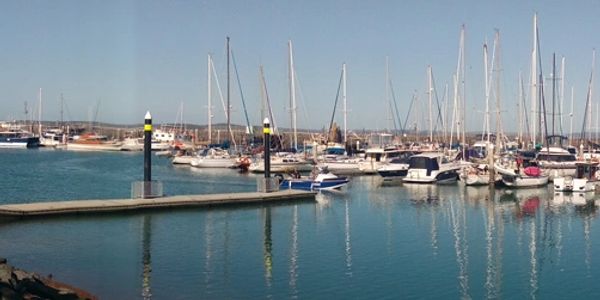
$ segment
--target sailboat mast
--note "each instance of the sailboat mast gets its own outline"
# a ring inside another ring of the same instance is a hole
[[[210,54],[208,54],[208,62],[207,91],[208,105],[207,110],[208,116],[207,114],[208,130],[208,141],[209,145],[212,144],[212,116],[213,118],[212,109],[212,68],[211,70],[212,63],[212,59]]]
[[[291,126],[293,130],[293,145],[294,149],[298,149],[297,125],[296,102],[295,77],[292,42],[291,40],[288,41],[289,57],[289,72],[290,106],[290,114]]]
[[[61,129],[64,125],[64,100],[63,93],[61,93],[61,108],[60,112],[61,120]]]
[[[387,119],[388,123],[387,125],[390,132],[392,127],[393,128],[392,124],[391,126],[392,120],[392,115],[391,110],[392,112],[392,107],[389,93],[390,89],[389,85],[390,81],[389,76],[389,56],[386,56],[386,68],[385,85],[385,89],[386,105],[389,107],[386,110]]]
[[[499,151],[501,139],[503,135],[502,128],[500,106],[501,108],[501,91],[500,86],[501,88],[500,82],[501,78],[500,53],[500,33],[497,29],[495,35],[493,58],[494,56],[494,70],[496,73],[496,151]]]
[[[531,56],[531,89],[530,93],[531,101],[531,124],[533,124],[532,129],[532,138],[531,140],[534,148],[537,140],[538,121],[537,117],[538,91],[537,92],[538,87],[537,83],[538,79],[537,74],[537,39],[537,14],[534,14],[533,29],[533,44]]]
[[[432,76],[432,70],[431,65],[428,65],[427,69],[428,77],[428,99],[429,113],[428,111],[429,117],[429,142],[433,144],[433,125],[432,104],[433,91]]]
[[[227,43],[226,47],[227,49],[227,101],[227,105],[226,109],[227,117],[227,123],[228,137],[231,137],[232,134],[231,129],[231,121],[230,112],[231,108],[230,101],[230,37],[228,36],[226,37]]]
[[[465,26],[463,23],[461,30],[460,46],[461,68],[461,73],[462,79],[461,83],[462,99],[462,118],[461,122],[462,128],[462,158],[466,157],[466,150],[467,146],[466,141],[466,90],[465,88],[466,84],[465,63],[466,65],[465,58]]]
[[[524,100],[523,99],[523,95],[521,91],[523,90],[522,83],[522,75],[520,71],[518,75],[519,94],[517,107],[518,111],[518,140],[520,144],[522,142],[523,134],[523,109],[522,105]]]
[[[559,109],[560,121],[559,123],[561,135],[563,134],[563,122],[564,102],[564,94],[565,74],[565,57],[563,56],[561,60],[561,68],[560,81],[561,79],[560,86],[560,105]]]
[[[556,98],[555,93],[556,95],[556,74],[555,76],[556,68],[555,53],[553,53],[552,66],[553,66],[552,75],[552,135],[555,135],[555,114]]]
[[[489,103],[489,75],[488,64],[489,66],[488,58],[488,54],[487,43],[484,43],[483,47],[484,55],[484,73],[485,81],[484,79],[485,90],[485,94],[486,106],[484,118],[485,118],[484,123],[484,133],[488,142],[490,141],[490,126]]]
[[[39,88],[39,103],[38,122],[38,133],[41,138],[42,132],[42,88]]]
[[[573,139],[573,119],[574,101],[574,88],[572,85],[571,90],[571,104],[570,119],[570,129],[569,138],[570,144]]]
[[[343,101],[344,119],[344,142],[346,145],[347,141],[347,107],[346,80],[346,64],[344,63],[342,67],[343,81],[342,97]]]

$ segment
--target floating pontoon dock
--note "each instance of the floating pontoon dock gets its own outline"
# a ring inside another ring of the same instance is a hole
[[[28,217],[48,215],[80,214],[95,213],[120,212],[148,209],[213,206],[231,204],[268,203],[296,200],[310,200],[315,201],[315,192],[311,192],[295,190],[283,190],[281,191],[265,193],[261,192],[234,193],[216,194],[188,195],[170,196],[146,199],[121,199],[99,200],[87,200],[44,202],[21,204],[12,204],[0,205],[0,217]]]

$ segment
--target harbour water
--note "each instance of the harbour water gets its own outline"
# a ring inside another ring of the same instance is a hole
[[[7,257],[12,265],[43,274],[53,274],[54,278],[85,289],[104,299],[213,299],[302,298],[306,299],[347,298],[377,299],[420,298],[517,298],[564,299],[599,298],[600,292],[595,284],[600,275],[600,240],[596,195],[554,194],[550,188],[509,191],[451,185],[439,186],[419,185],[381,186],[378,176],[353,178],[346,192],[318,194],[316,202],[273,205],[252,205],[114,214],[42,218],[14,221],[0,220],[0,256]],[[0,153],[0,204],[51,200],[129,198],[131,182],[142,179],[142,155],[137,153],[81,153],[40,149],[36,150],[5,150]],[[189,194],[255,191],[256,175],[242,175],[233,170],[215,170],[174,167],[165,159],[153,158],[153,178],[163,181],[166,194]]]

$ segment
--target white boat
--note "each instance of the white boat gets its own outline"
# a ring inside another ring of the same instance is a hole
[[[401,156],[394,158],[387,162],[381,167],[377,170],[377,174],[383,178],[383,181],[389,182],[394,181],[401,181],[408,173],[410,157],[416,154],[412,152],[408,151],[409,152],[401,152]]]
[[[337,159],[329,159],[318,163],[317,166],[320,168],[326,168],[332,172],[339,175],[350,175],[363,174],[359,167],[359,163],[364,160],[360,158],[339,158]]]
[[[144,139],[142,138],[125,138],[122,143],[121,148],[122,151],[143,151],[144,147]]]
[[[291,170],[295,170],[299,172],[310,172],[314,166],[311,163],[301,158],[296,157],[292,155],[280,156],[276,156],[271,156],[270,167],[270,172],[279,172],[283,173]],[[249,170],[254,173],[265,173],[264,159],[259,159],[250,165]]]
[[[196,158],[197,156],[193,151],[185,150],[179,150],[174,156],[173,154],[172,161],[171,159],[172,164],[181,165],[191,165],[192,160]]]
[[[40,138],[40,146],[49,147],[55,147],[57,146],[66,144],[68,139],[66,135],[63,131],[62,129],[55,128],[53,129],[49,129],[43,132]]]
[[[120,151],[121,149],[122,143],[110,140],[106,136],[93,134],[87,134],[79,136],[75,136],[72,142],[67,143],[66,149],[74,151]]]
[[[597,186],[600,184],[598,162],[583,162],[581,161],[576,163],[576,172],[575,176],[562,176],[554,178],[554,190],[558,192],[590,192],[595,191]]]
[[[460,164],[454,162],[450,162],[442,153],[430,152],[432,153],[425,153],[412,156],[409,161],[409,168],[406,176],[403,180],[403,182],[410,183],[426,183],[430,184],[437,183],[442,183],[455,182],[458,177],[458,170],[460,170]]]
[[[470,186],[476,186],[489,185],[490,181],[490,171],[486,164],[476,164],[463,168],[460,172],[459,178],[465,185]],[[501,180],[500,176],[496,174],[493,180],[494,183]]]
[[[548,176],[551,181],[556,177],[575,176],[576,162],[576,158],[574,154],[562,146],[567,139],[566,137],[554,135],[556,136],[548,136],[547,139],[550,146],[541,148],[541,149],[537,154],[535,160],[537,164],[541,169],[543,174]]]
[[[501,177],[502,181],[507,187],[514,188],[526,188],[539,187],[547,185],[550,177],[541,173],[543,172],[536,166],[530,166],[522,169],[515,161],[509,158],[505,158],[495,164],[495,169]]]
[[[190,163],[192,167],[203,168],[234,168],[238,166],[237,158],[231,156],[228,152],[222,149],[218,148],[210,148],[204,150],[200,155],[193,158]]]
[[[399,150],[395,148],[371,148],[366,150],[365,157],[363,161],[359,162],[359,169],[365,174],[376,174],[377,170],[381,168],[394,158],[401,157],[408,152],[412,154],[412,152],[404,150]]]

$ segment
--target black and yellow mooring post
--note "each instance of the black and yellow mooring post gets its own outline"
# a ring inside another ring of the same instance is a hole
[[[270,123],[268,118],[265,118],[263,122],[264,144],[264,165],[265,171],[264,169],[265,178],[269,178],[270,176],[270,143],[271,145],[270,138],[271,132]]]
[[[144,193],[144,197],[151,195],[151,151],[152,129],[152,118],[150,112],[148,111],[145,116],[144,129]]]

